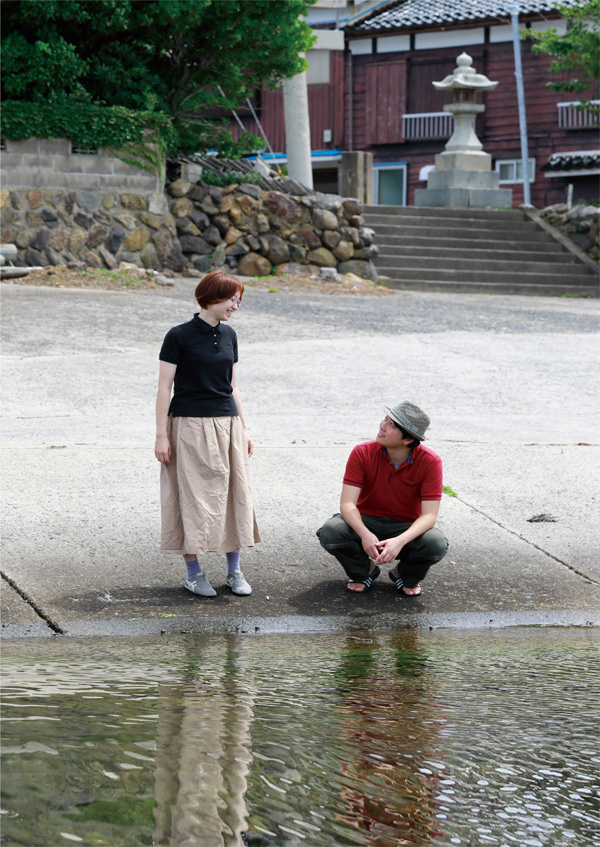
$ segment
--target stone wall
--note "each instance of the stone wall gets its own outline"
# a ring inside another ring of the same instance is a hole
[[[166,193],[139,194],[86,189],[72,190],[2,188],[0,195],[2,221],[1,242],[16,244],[18,251],[17,263],[24,266],[55,265],[83,262],[91,266],[114,268],[124,261],[148,268],[180,272],[191,267],[203,271],[222,266],[242,275],[269,275],[274,267],[285,271],[290,263],[302,265],[308,271],[329,267],[376,281],[378,276],[372,261],[378,251],[373,244],[374,232],[364,226],[360,200],[320,194],[293,197],[277,191],[264,191],[254,184],[241,184],[222,188],[178,180],[168,185]]]
[[[3,187],[0,193],[2,227],[0,237],[1,243],[13,243],[18,248],[17,263],[24,266],[42,266],[84,262],[93,267],[115,268],[122,260],[148,268],[181,270],[187,265],[177,244],[175,220],[169,212],[167,200],[163,193],[144,195],[129,193],[119,194],[89,190],[66,191],[57,189],[41,190],[37,188],[11,190]]]
[[[3,187],[11,189],[30,189],[95,190],[104,192],[127,192],[147,195],[164,191],[164,179],[156,173],[127,164],[102,147],[96,153],[74,153],[71,142],[63,138],[43,139],[32,138],[20,141],[4,139],[4,148],[0,162],[0,179]]]
[[[318,193],[297,197],[276,191],[265,191],[253,184],[239,184],[223,188],[205,185],[200,181],[193,184],[181,179],[167,185],[171,214],[174,218],[180,247],[185,259],[198,270],[224,266],[241,275],[268,275],[273,269],[286,270],[289,264],[305,266],[308,271],[330,266],[342,274],[351,272],[376,282],[378,276],[372,261],[379,251],[373,244],[374,232],[364,226],[362,215],[363,205],[360,200]]]
[[[600,207],[589,205],[577,205],[571,208],[566,204],[556,204],[540,210],[539,214],[548,222],[554,226],[587,254],[596,260],[600,259]]]

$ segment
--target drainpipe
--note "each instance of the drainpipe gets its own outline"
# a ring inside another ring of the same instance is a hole
[[[521,148],[524,203],[531,206],[531,199],[529,177],[529,161],[525,101],[521,56],[521,47],[518,29],[518,7],[513,5],[509,7],[512,25],[515,72],[517,91]]]

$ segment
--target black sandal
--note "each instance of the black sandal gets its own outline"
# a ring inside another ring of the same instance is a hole
[[[364,580],[350,579],[346,586],[346,590],[352,594],[363,595],[367,593],[371,588],[373,582],[380,574],[380,570],[377,566]],[[348,587],[349,583],[358,584],[362,584],[366,587],[361,591],[356,591]]]
[[[405,586],[403,581],[401,577],[397,576],[392,568],[388,575],[392,582],[394,582],[399,593],[400,593],[405,597],[411,599],[422,595],[422,589],[416,594],[411,595],[407,594],[404,590]],[[412,588],[421,587],[417,583],[417,586],[410,586]]]

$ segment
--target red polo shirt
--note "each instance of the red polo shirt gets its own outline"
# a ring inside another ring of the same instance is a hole
[[[442,500],[442,461],[436,453],[421,444],[414,449],[411,456],[396,469],[386,450],[374,440],[356,446],[349,456],[344,477],[344,484],[362,489],[356,505],[360,513],[403,521],[415,521],[421,514],[421,501]]]

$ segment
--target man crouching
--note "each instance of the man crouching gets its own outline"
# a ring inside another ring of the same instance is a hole
[[[378,566],[398,561],[388,574],[401,594],[413,598],[423,593],[420,584],[432,565],[440,561],[447,553],[448,541],[435,526],[442,494],[442,464],[440,456],[421,444],[431,419],[413,402],[405,401],[392,408],[385,408],[387,415],[380,425],[376,439],[356,446],[350,454],[344,475],[339,514],[334,515],[317,532],[321,545],[339,561],[349,577],[346,589],[355,594],[366,594],[381,571]]]

